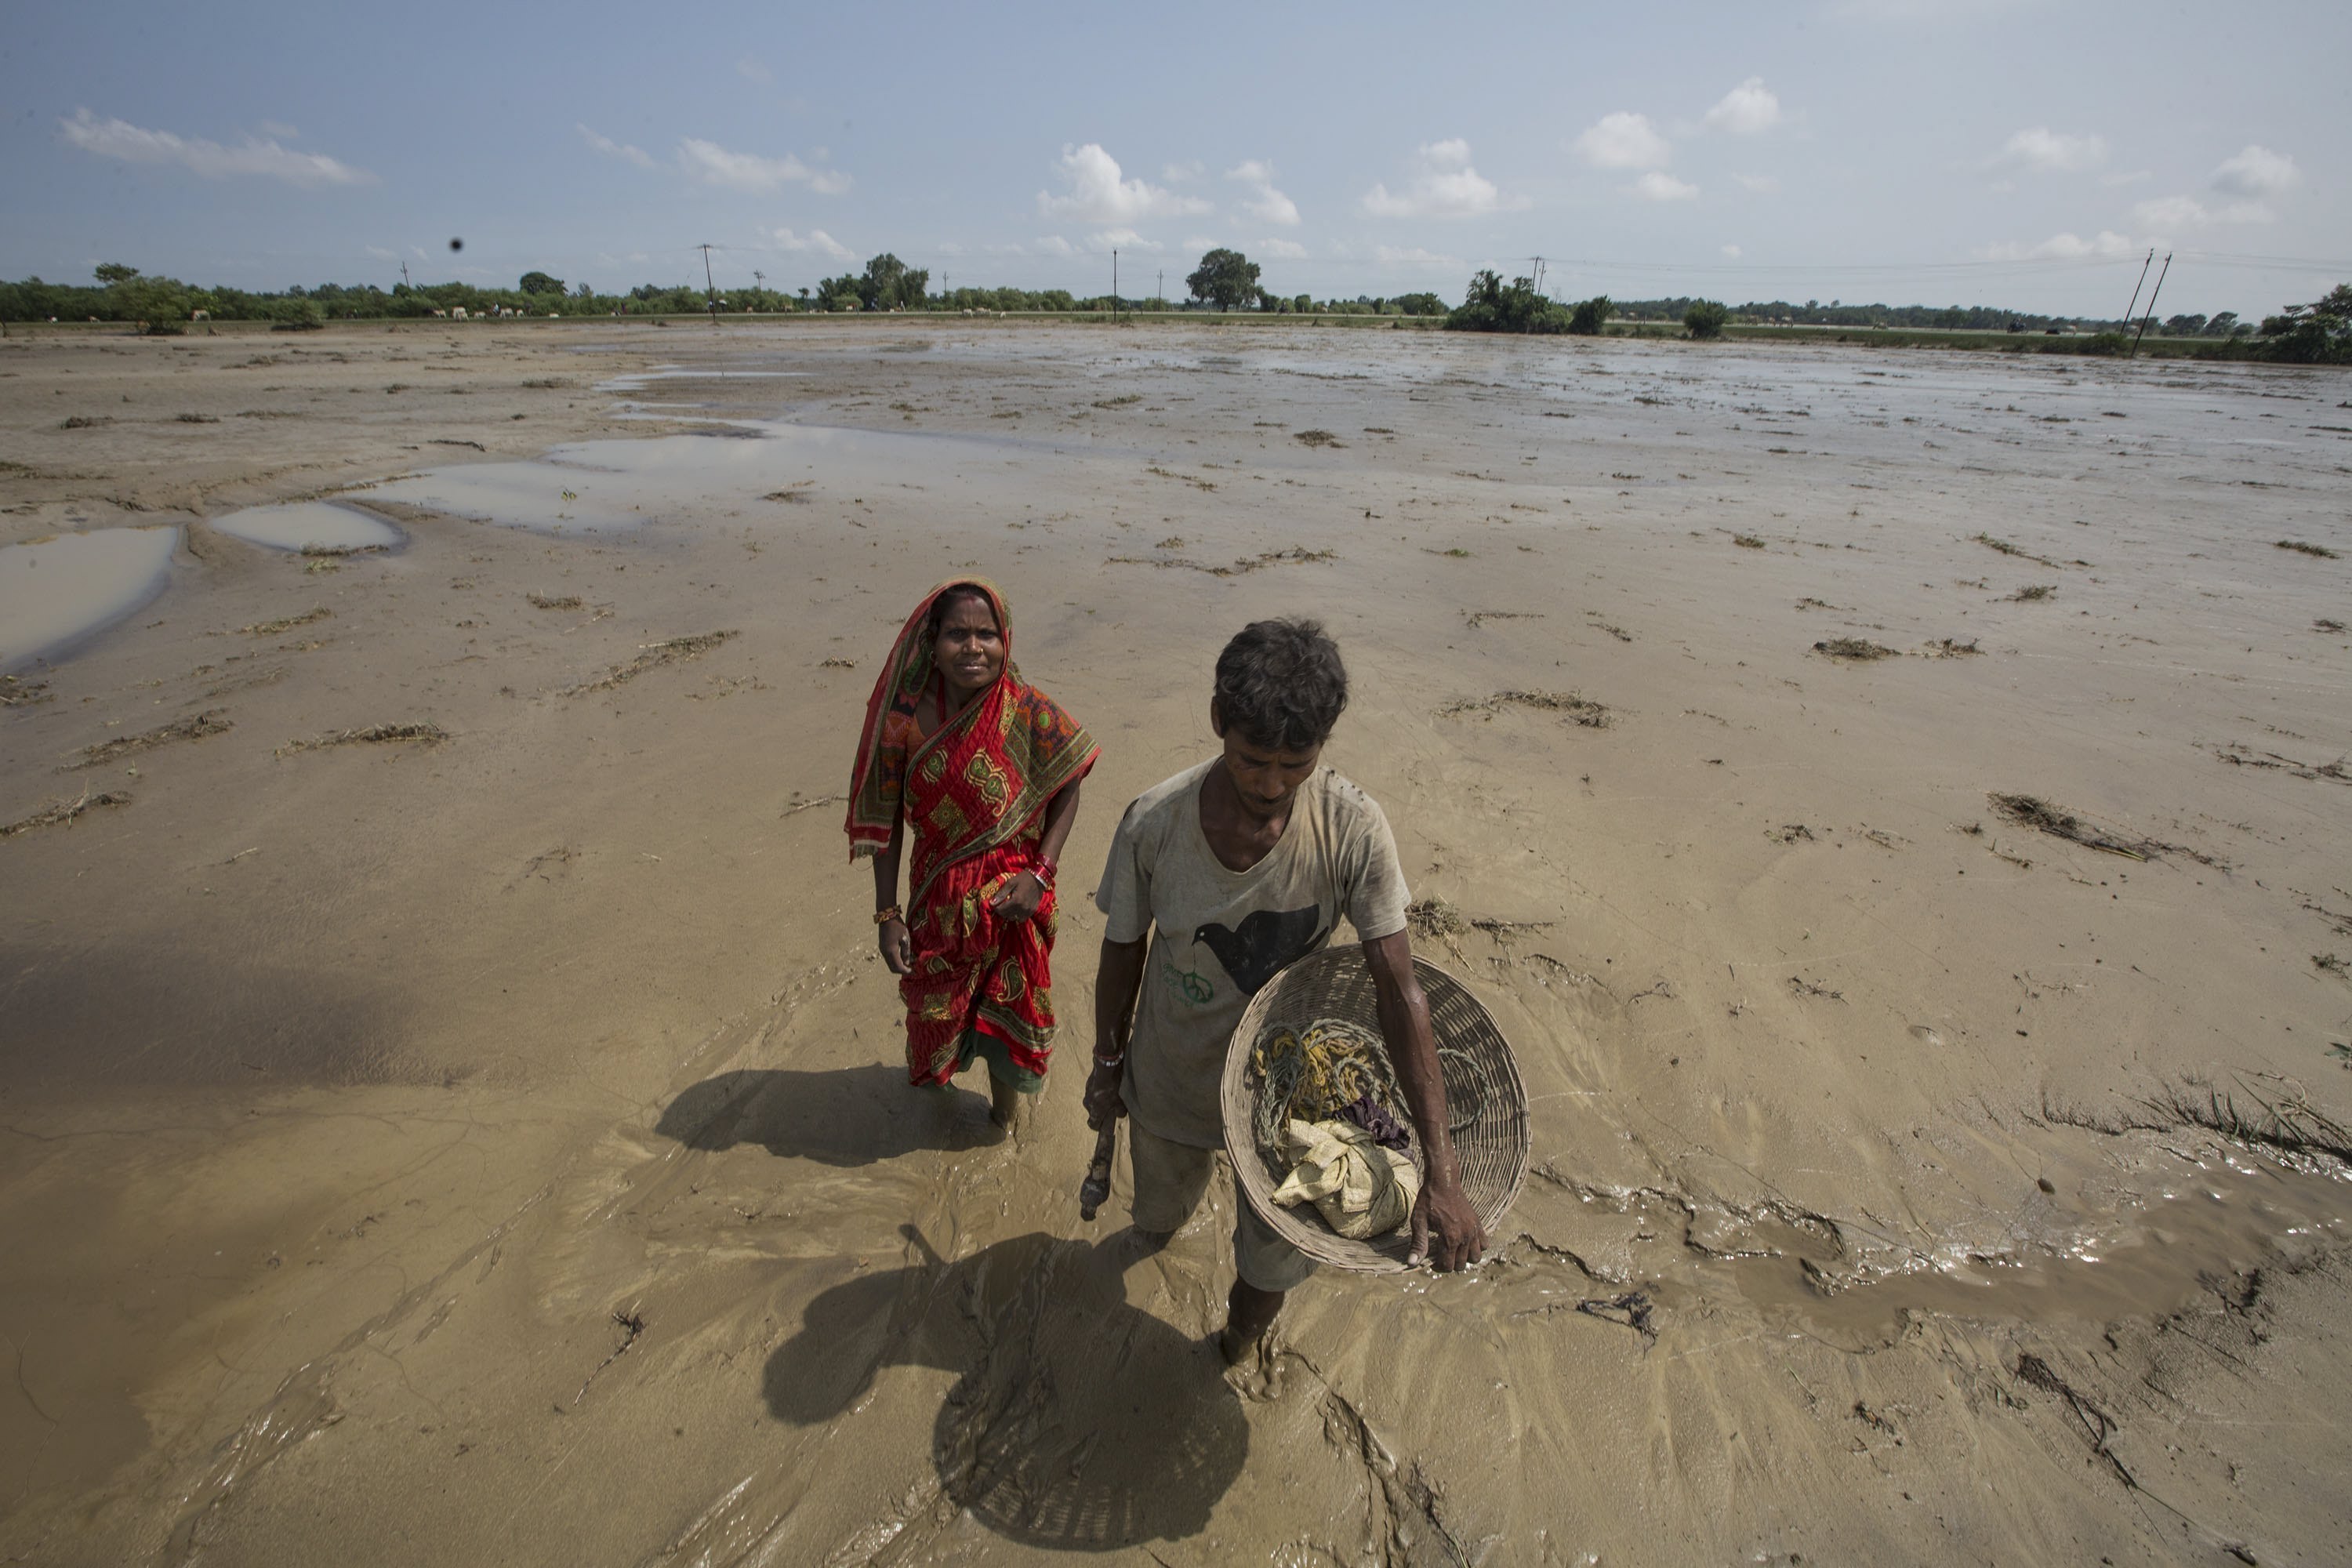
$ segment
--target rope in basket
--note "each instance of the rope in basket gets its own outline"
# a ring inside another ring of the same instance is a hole
[[[1253,1049],[1251,1067],[1259,1086],[1251,1128],[1259,1151],[1271,1159],[1279,1149],[1282,1128],[1290,1120],[1315,1121],[1336,1118],[1344,1107],[1367,1095],[1402,1124],[1410,1127],[1400,1084],[1380,1036],[1362,1026],[1345,1019],[1318,1018],[1298,1031],[1280,1026],[1263,1034]],[[1459,1133],[1478,1121],[1491,1094],[1485,1071],[1467,1052],[1441,1047],[1436,1054],[1460,1083],[1448,1086],[1449,1132]],[[1468,1094],[1455,1092],[1463,1084],[1471,1087]]]

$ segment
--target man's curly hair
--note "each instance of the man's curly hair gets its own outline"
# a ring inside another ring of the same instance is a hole
[[[1223,725],[1253,743],[1270,750],[1303,751],[1323,744],[1334,728],[1348,701],[1348,678],[1338,647],[1318,621],[1294,617],[1255,622],[1231,638],[1217,660],[1215,694]]]

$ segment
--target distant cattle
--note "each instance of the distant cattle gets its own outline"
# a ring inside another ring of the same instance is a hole
[[[190,318],[192,321],[208,321],[210,318],[208,310],[199,309],[192,310]]]
[[[465,321],[468,319],[466,308],[461,306],[451,308],[451,319],[457,321]]]

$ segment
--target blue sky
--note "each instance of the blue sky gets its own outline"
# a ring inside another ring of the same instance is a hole
[[[0,276],[82,280],[99,259],[240,287],[446,278],[505,284],[532,268],[604,289],[698,279],[707,240],[722,284],[806,285],[886,249],[950,281],[1107,292],[1116,247],[1123,293],[1170,292],[1211,243],[1244,249],[1277,292],[1459,295],[1475,267],[1522,273],[1541,254],[1553,292],[2000,304],[2061,313],[2121,314],[2147,247],[2179,250],[2162,308],[2259,314],[2352,278],[2345,148],[2352,143],[2352,5],[2063,4],[2054,0],[1859,0],[1598,7],[1464,8],[1202,5],[1181,8],[711,5],[45,5],[16,17],[0,43]]]

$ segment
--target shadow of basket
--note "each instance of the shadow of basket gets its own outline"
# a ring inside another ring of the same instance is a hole
[[[1253,1047],[1266,1031],[1277,1026],[1301,1031],[1318,1019],[1341,1019],[1379,1034],[1375,984],[1360,947],[1333,945],[1298,960],[1259,989],[1231,1037],[1221,1085],[1221,1109],[1227,1151],[1243,1196],[1276,1232],[1312,1258],[1342,1269],[1368,1273],[1402,1272],[1412,1244],[1409,1226],[1363,1242],[1342,1237],[1327,1226],[1310,1204],[1289,1209],[1273,1204],[1272,1194],[1287,1173],[1258,1147],[1254,1131],[1258,1093],[1248,1067]],[[1458,978],[1417,955],[1412,964],[1427,1002],[1448,1103],[1448,1116],[1462,1188],[1491,1237],[1524,1184],[1530,1159],[1528,1098],[1508,1043],[1485,1007]],[[1418,1137],[1410,1152],[1417,1166],[1424,1163]]]

